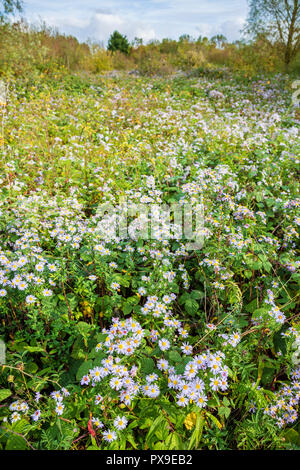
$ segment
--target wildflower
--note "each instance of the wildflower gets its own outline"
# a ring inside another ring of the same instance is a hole
[[[83,376],[80,383],[82,384],[80,385],[88,385],[90,381],[90,379],[89,375],[84,375],[86,376]]]
[[[197,369],[194,363],[188,363],[185,368],[185,370],[184,375],[188,378],[193,378],[195,377],[197,373]]]
[[[14,423],[21,419],[21,417],[19,413],[15,412],[13,414],[12,412],[11,421],[13,423]]]
[[[57,414],[58,415],[62,415],[64,409],[64,405],[62,403],[58,403],[55,410]]]
[[[207,401],[207,397],[203,396],[205,395],[200,395],[196,398],[195,402],[198,407],[202,408],[206,406]]]
[[[182,350],[184,354],[189,355],[191,355],[193,350],[192,346],[186,343],[183,343],[181,347],[181,351]]]
[[[110,387],[116,390],[120,390],[121,389],[123,384],[123,380],[120,379],[116,377],[113,377],[110,381]]]
[[[35,302],[37,300],[35,296],[31,295],[28,295],[25,300],[27,302],[25,303],[31,304]]]
[[[183,338],[187,338],[188,336],[188,331],[183,328],[179,328],[178,331],[181,337],[182,336]]]
[[[39,417],[40,419],[41,411],[39,409],[35,411],[31,416],[33,420],[34,421],[38,421]]]
[[[103,428],[104,426],[104,425],[101,420],[98,419],[100,418],[92,417],[92,423],[98,428]]]
[[[181,407],[183,407],[187,406],[188,402],[188,398],[186,396],[182,395],[181,394],[178,398],[176,403]]]
[[[145,395],[150,396],[148,397],[156,398],[160,393],[159,387],[156,385],[151,385],[147,391],[145,391]]]
[[[128,421],[124,416],[122,417],[121,417],[118,415],[114,421],[114,425],[116,429],[121,430],[125,429],[127,425]]]
[[[55,391],[50,394],[50,395],[55,401],[60,402],[64,399],[63,398],[60,392],[59,391]]]
[[[103,401],[103,397],[99,394],[97,395],[96,395],[95,399],[95,403],[96,405],[101,403]]]
[[[46,297],[52,296],[52,290],[50,289],[44,289],[43,292],[43,296]]]
[[[170,343],[167,339],[163,338],[158,341],[159,348],[163,351],[165,351],[169,349],[170,347]]]
[[[154,382],[158,378],[157,374],[153,373],[146,376],[146,381],[150,383]]]
[[[108,431],[104,431],[103,434],[103,439],[108,442],[110,443],[111,442],[117,439],[117,436],[115,432],[110,430],[110,428]]]
[[[220,385],[220,380],[217,378],[215,377],[210,379],[210,385],[213,391],[217,391],[219,389]]]
[[[114,282],[111,284],[111,288],[114,290],[119,290],[120,288],[120,284],[116,283],[118,282]]]
[[[94,368],[94,369],[90,371],[90,375],[93,380],[97,382],[99,382],[101,379],[101,368],[97,367]]]
[[[158,369],[162,371],[163,371],[167,370],[169,365],[168,361],[164,359],[160,359],[159,361],[158,359],[157,365]]]

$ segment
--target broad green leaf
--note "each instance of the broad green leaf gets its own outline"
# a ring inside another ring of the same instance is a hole
[[[7,398],[12,395],[12,392],[8,389],[3,389],[1,390],[0,391],[0,401],[2,401],[6,399]]]

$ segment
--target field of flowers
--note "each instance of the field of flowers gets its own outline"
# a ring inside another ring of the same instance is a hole
[[[225,74],[197,77],[143,78],[126,75],[92,78],[61,74],[10,81],[7,102],[1,105],[0,214],[0,329],[3,354],[0,375],[0,449],[180,449],[300,449],[300,427],[297,409],[300,396],[299,266],[300,260],[297,244],[299,237],[299,109],[291,103],[291,84],[287,76],[263,77],[253,79]],[[163,224],[148,240],[138,236],[115,237],[114,230],[121,197],[131,207],[138,205],[203,205],[202,247],[191,251],[188,239],[175,233],[167,238]],[[105,203],[117,212],[104,217],[99,209]],[[104,218],[106,222],[104,233],[98,230]]]

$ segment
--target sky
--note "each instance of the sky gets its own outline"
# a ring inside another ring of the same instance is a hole
[[[247,15],[247,0],[96,0],[23,0],[24,8],[21,16],[27,19],[31,23],[39,23],[44,21],[49,25],[55,27],[62,33],[75,35],[81,42],[90,39],[106,45],[111,33],[115,30],[126,35],[130,41],[136,37],[143,38],[145,43],[152,39],[172,38],[176,39],[183,34],[188,34],[193,37],[205,36],[210,37],[216,34],[223,34],[230,41],[239,39],[241,30]]]

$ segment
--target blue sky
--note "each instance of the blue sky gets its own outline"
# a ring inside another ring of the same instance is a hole
[[[176,38],[185,33],[197,38],[199,35],[211,37],[212,35],[220,33],[225,35],[230,41],[240,38],[240,31],[247,15],[247,0],[111,0],[24,0],[24,10],[22,15],[31,23],[37,23],[44,21],[48,24],[55,27],[61,32],[74,35],[80,40],[92,39],[106,44],[110,33],[116,29],[127,36],[130,40],[136,37],[142,37],[146,43],[149,39]]]

